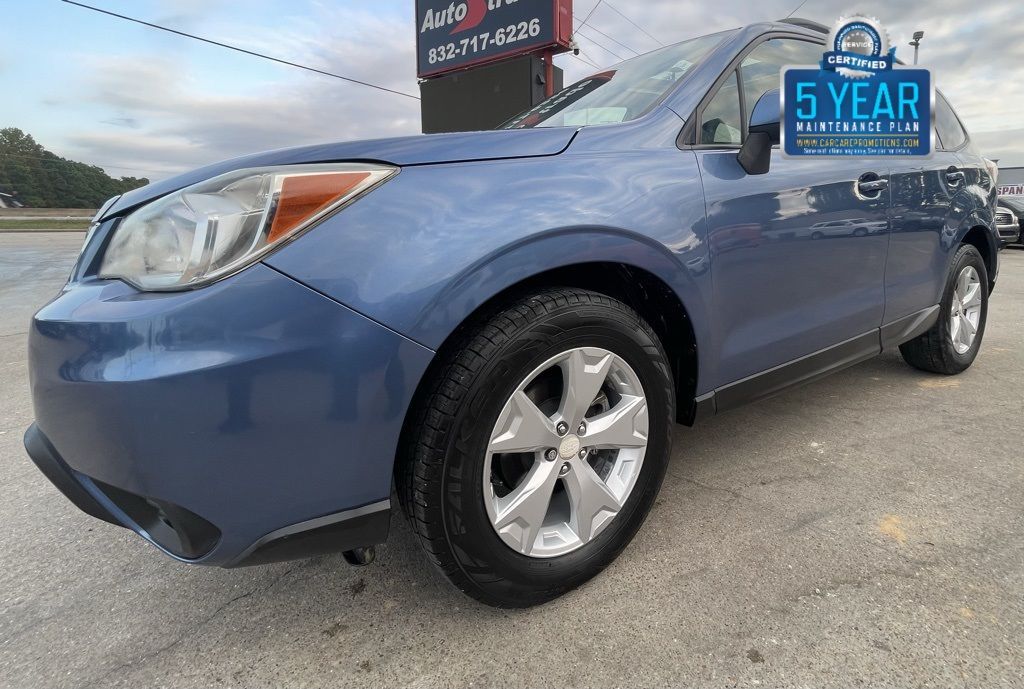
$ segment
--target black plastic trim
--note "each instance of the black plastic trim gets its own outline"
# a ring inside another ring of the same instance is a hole
[[[368,505],[316,518],[276,530],[260,538],[226,567],[236,567],[256,565],[295,559],[377,545],[387,540],[390,524],[390,499],[385,499]]]
[[[692,426],[696,423],[702,420],[708,419],[716,414],[716,407],[715,392],[713,391],[697,397],[693,401],[693,412],[690,419],[688,419],[686,425]]]
[[[877,329],[845,341],[838,344],[727,385],[715,391],[715,405],[718,412],[724,411],[777,394],[791,387],[806,384],[834,372],[872,358],[881,352],[879,333]]]
[[[913,339],[928,331],[938,321],[940,305],[935,305],[900,318],[888,324],[882,326],[880,333],[880,341],[883,350],[889,350]]]
[[[176,557],[187,560],[197,560],[207,555],[215,548],[221,537],[221,532],[216,526],[196,513],[170,502],[133,493],[95,479],[87,477],[98,490],[103,493],[120,512],[152,542]]]
[[[104,254],[118,226],[124,218],[116,217],[115,218],[102,221],[88,233],[81,252],[70,277],[69,282],[76,283],[90,278],[94,278],[98,275]]]
[[[34,422],[27,430],[24,437],[24,445],[29,456],[42,473],[75,505],[84,512],[94,517],[118,526],[126,527],[109,512],[76,480],[72,471],[62,459],[53,446]]]

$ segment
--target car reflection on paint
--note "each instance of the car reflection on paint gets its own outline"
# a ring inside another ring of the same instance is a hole
[[[815,223],[809,227],[809,235],[811,239],[818,239],[842,237],[860,237],[885,232],[888,226],[887,221],[881,220],[853,219]]]

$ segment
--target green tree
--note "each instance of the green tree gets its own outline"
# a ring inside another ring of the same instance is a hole
[[[96,208],[109,198],[148,184],[149,179],[129,177],[112,178],[100,167],[73,161],[55,155],[36,142],[32,136],[16,128],[2,128],[0,132],[0,192],[15,194],[19,201],[29,207],[78,208]]]

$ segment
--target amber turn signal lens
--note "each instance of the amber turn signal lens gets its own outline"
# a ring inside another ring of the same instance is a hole
[[[371,175],[367,172],[329,172],[312,174],[289,176],[283,180],[276,212],[266,241],[272,243],[287,235],[298,226],[348,195]]]

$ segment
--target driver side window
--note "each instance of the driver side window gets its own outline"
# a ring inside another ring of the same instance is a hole
[[[790,65],[813,65],[821,61],[824,46],[809,41],[789,38],[774,38],[763,42],[748,54],[737,69],[723,83],[716,94],[703,109],[698,144],[707,145],[740,146],[743,142],[746,129],[746,120],[757,101],[767,91],[780,88],[780,74],[782,67]]]
[[[776,38],[761,43],[744,58],[740,68],[744,100],[747,112],[751,112],[758,100],[768,91],[781,88],[781,71],[783,67],[797,65],[817,65],[822,59],[824,46],[807,41],[785,38]]]
[[[741,145],[742,141],[742,115],[740,106],[737,75],[735,71],[720,87],[713,99],[704,107],[701,124],[700,139],[701,144]]]

